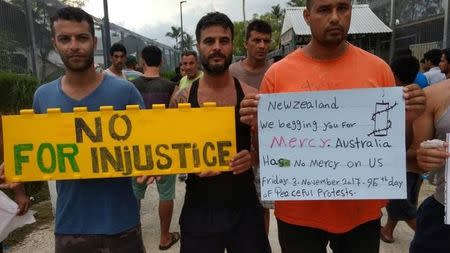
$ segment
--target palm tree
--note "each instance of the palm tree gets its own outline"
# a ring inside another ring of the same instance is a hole
[[[181,33],[181,27],[177,27],[171,26],[171,32],[168,32],[167,31],[166,36],[172,38],[176,40],[176,44],[174,45],[178,45],[178,38],[180,37]]]
[[[180,43],[180,48],[183,48],[185,50],[193,50],[193,46],[195,45],[195,40],[194,42],[193,36],[187,33],[183,33],[183,39],[182,41],[183,45],[181,45],[181,40]]]
[[[271,7],[271,13],[277,20],[281,20],[284,14],[284,9],[281,9],[280,3],[276,5]]]
[[[287,4],[288,6],[293,7],[302,7],[306,5],[306,1],[304,0],[290,0]]]

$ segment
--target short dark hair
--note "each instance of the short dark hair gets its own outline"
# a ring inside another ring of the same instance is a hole
[[[190,51],[185,51],[182,53],[182,57],[187,56],[191,56],[191,55],[195,57],[197,60],[197,53],[195,51],[189,50]]]
[[[126,50],[125,46],[119,43],[115,43],[111,46],[110,51],[110,55],[113,56],[114,52],[122,52],[126,55],[127,54],[127,50]]]
[[[51,17],[50,22],[52,34],[53,36],[55,35],[54,24],[55,22],[59,20],[63,20],[81,22],[85,21],[87,22],[89,26],[89,30],[93,38],[95,35],[94,22],[92,16],[80,8],[74,7],[65,7],[60,9]]]
[[[197,42],[200,42],[200,39],[201,31],[209,27],[214,26],[220,26],[224,28],[225,29],[230,29],[231,33],[232,39],[234,38],[234,25],[227,15],[224,14],[219,12],[211,12],[202,17],[197,24],[195,34],[196,32],[196,36]]]
[[[250,33],[253,31],[260,32],[258,33],[268,34],[272,35],[272,29],[270,25],[265,21],[257,19],[255,19],[248,24],[246,31],[246,42],[250,37]]]
[[[127,61],[126,59],[125,66],[128,68],[134,68],[137,64],[137,60],[135,56],[130,55],[128,56],[127,57]]]
[[[309,11],[312,6],[313,2],[313,1],[314,0],[306,0],[306,7]],[[352,5],[352,1],[350,0],[349,0],[351,5]]]
[[[450,48],[445,48],[447,49],[443,49],[442,52],[441,56],[444,55],[446,57],[447,61],[450,61]]]
[[[157,67],[161,65],[162,59],[162,54],[161,50],[157,46],[152,45],[144,47],[141,53],[141,56],[147,66],[153,67]]]
[[[424,55],[424,59],[427,60],[429,60],[434,66],[438,66],[442,55],[442,50],[438,49],[434,49],[427,51]]]
[[[390,66],[394,74],[401,83],[406,85],[413,83],[416,78],[417,74],[419,71],[420,66],[419,62],[417,58],[413,56],[404,55],[398,57],[393,60]]]

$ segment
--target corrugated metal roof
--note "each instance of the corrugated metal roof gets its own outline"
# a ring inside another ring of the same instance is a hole
[[[393,31],[381,21],[372,11],[369,7],[369,5],[353,5],[351,25],[350,24],[349,34],[367,34],[386,33],[390,33]],[[286,9],[286,12],[284,20],[281,34],[283,34],[287,31],[293,28],[296,35],[309,35],[311,34],[309,26],[306,23],[303,17],[303,12],[306,7],[291,7]]]

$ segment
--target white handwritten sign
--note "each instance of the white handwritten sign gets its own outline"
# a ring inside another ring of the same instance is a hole
[[[333,200],[356,199],[406,199],[405,121],[405,108],[402,88],[381,88],[379,89],[365,89],[261,95],[258,108],[258,120],[261,178],[261,192],[263,200]]]
[[[450,225],[450,161],[448,158],[447,161],[445,169],[445,224]],[[450,140],[450,134],[447,134],[447,142],[449,142]],[[448,147],[448,152],[450,152],[450,147]]]

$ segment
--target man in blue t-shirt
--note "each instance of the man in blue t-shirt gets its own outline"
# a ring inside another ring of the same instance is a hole
[[[105,179],[57,181],[57,191],[58,195],[56,211],[55,240],[55,253],[104,252],[145,252],[141,233],[138,208],[133,192],[130,178],[121,178],[117,179]],[[79,8],[67,7],[58,10],[51,20],[51,24],[54,47],[60,55],[66,68],[65,75],[54,81],[43,85],[36,91],[33,103],[33,107],[36,113],[46,113],[48,108],[60,108],[64,112],[72,112],[74,107],[87,107],[89,111],[99,110],[100,106],[112,106],[117,110],[124,110],[127,105],[138,104],[143,108],[143,100],[136,88],[130,82],[95,72],[93,61],[97,40],[94,36],[94,25],[91,16]]]

